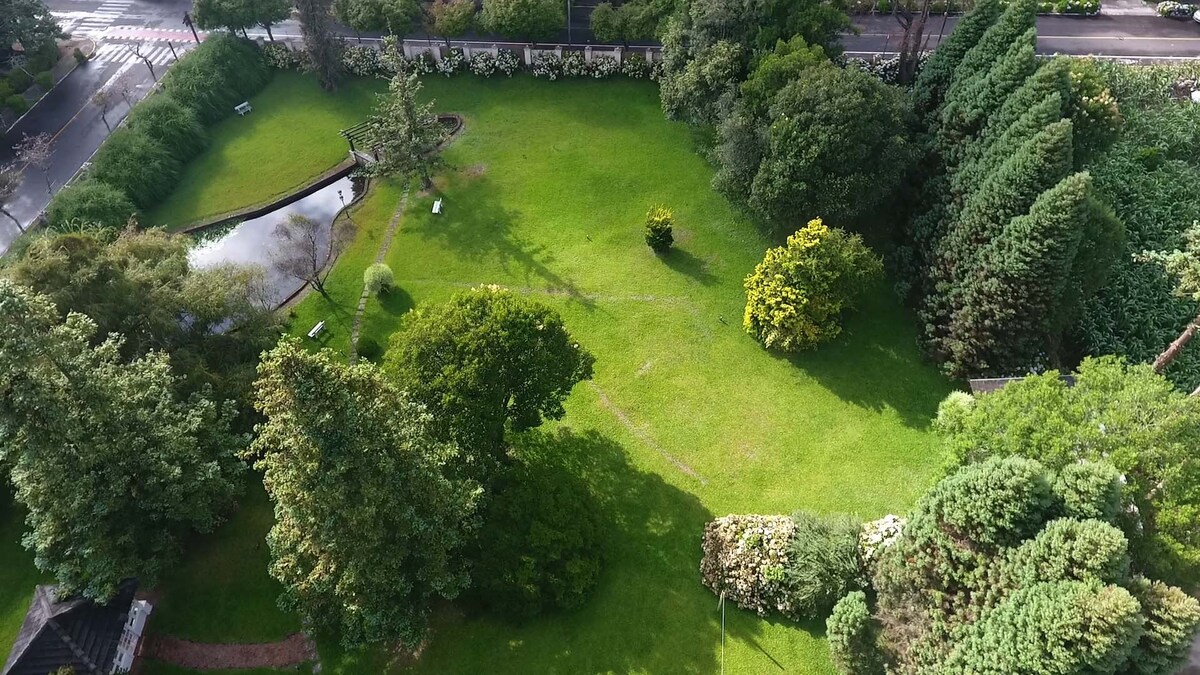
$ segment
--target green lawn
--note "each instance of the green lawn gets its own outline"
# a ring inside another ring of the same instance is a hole
[[[34,566],[32,553],[21,546],[20,539],[24,532],[24,512],[11,501],[7,486],[0,487],[0,654],[6,657],[25,617],[36,585],[51,582],[49,578],[39,573]]]
[[[579,612],[548,617],[519,626],[449,610],[440,613],[433,641],[414,667],[421,672],[712,672],[720,669],[720,619],[715,598],[698,584],[699,541],[705,520],[731,512],[848,511],[867,518],[905,509],[927,484],[939,460],[927,424],[950,384],[917,358],[915,327],[882,284],[848,321],[843,338],[814,352],[791,358],[769,354],[741,329],[742,281],[769,244],[709,188],[712,170],[694,151],[687,128],[664,121],[653,86],[628,81],[547,83],[519,77],[512,80],[426,79],[426,90],[441,110],[464,113],[468,129],[449,149],[436,196],[414,196],[388,258],[400,288],[383,302],[369,301],[364,336],[384,345],[403,311],[479,284],[496,283],[523,291],[561,310],[571,330],[597,357],[595,384],[576,387],[559,437],[536,436],[525,443],[549,444],[602,494],[615,526],[612,557],[597,597]],[[727,618],[726,668],[730,672],[831,671],[819,627],[758,618],[735,609]],[[351,284],[330,301],[312,294],[298,307],[293,331],[302,335],[318,317],[353,312],[367,257],[345,258],[333,274]],[[660,260],[643,244],[641,226],[646,209],[657,202],[675,209],[677,248]],[[337,650],[322,649],[326,668],[335,673],[377,673],[379,660],[356,663]],[[445,198],[444,216],[429,214],[435,197]],[[816,214],[796,214],[798,223]]]
[[[297,617],[281,612],[275,604],[282,587],[267,574],[270,557],[265,537],[273,522],[273,509],[259,478],[253,475],[239,509],[230,520],[209,535],[197,535],[186,543],[183,561],[159,583],[157,590],[162,594],[149,625],[151,632],[171,635],[199,642],[267,642],[281,639],[301,629]]]
[[[324,92],[311,77],[288,71],[279,73],[265,89],[251,100],[254,110],[246,116],[232,116],[210,130],[211,148],[187,166],[179,185],[170,197],[147,216],[148,223],[176,228],[238,209],[270,201],[311,181],[315,176],[348,158],[348,144],[337,131],[365,120],[375,100],[374,94],[386,88],[382,80],[350,79],[335,93]]]
[[[527,77],[487,80],[438,77],[425,80],[439,110],[463,113],[468,128],[445,154],[447,165],[437,178],[445,215],[429,215],[431,196],[414,195],[388,258],[401,288],[367,307],[364,338],[384,346],[404,311],[479,284],[496,283],[520,290],[559,309],[574,335],[598,357],[594,382],[576,387],[563,422],[517,440],[522,451],[544,453],[591,483],[613,528],[608,564],[596,596],[581,610],[515,625],[449,604],[438,609],[429,646],[415,663],[382,650],[345,653],[333,639],[319,639],[324,673],[372,675],[404,666],[428,673],[718,672],[722,664],[721,618],[715,597],[699,584],[700,533],[707,519],[732,512],[786,513],[798,508],[851,512],[867,519],[906,509],[927,484],[940,460],[927,424],[951,385],[918,359],[913,323],[882,283],[847,322],[842,338],[816,351],[792,358],[769,354],[740,328],[744,279],[769,244],[708,186],[713,171],[695,151],[687,127],[664,121],[653,85],[621,80],[540,82]],[[310,155],[309,137],[362,119],[373,84],[357,84],[331,98],[302,77],[283,75],[256,100],[253,116],[219,126],[213,148],[188,169],[190,184],[162,208],[178,223],[244,206],[310,178],[338,160]],[[271,520],[261,492],[252,492],[243,511],[219,532],[188,545],[185,566],[161,584],[166,594],[151,629],[198,639],[274,640],[294,628],[293,620],[275,611],[262,538]],[[344,351],[362,280],[404,187],[380,182],[352,212],[360,234],[329,277],[331,300],[312,293],[291,310],[293,332],[303,335],[320,318],[330,325],[324,344]],[[729,608],[723,662],[728,673],[832,672],[820,625],[802,626]],[[641,225],[646,209],[657,202],[675,209],[676,249],[659,259],[642,242]],[[288,137],[306,139],[304,148],[292,141],[254,163],[228,161],[235,151],[273,146]],[[305,121],[311,107],[326,123]],[[797,214],[797,224],[816,214]]]

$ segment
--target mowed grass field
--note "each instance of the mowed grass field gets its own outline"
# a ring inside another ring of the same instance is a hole
[[[209,130],[210,148],[186,166],[178,187],[169,198],[146,216],[149,224],[174,229],[250,206],[267,203],[310,182],[314,177],[348,159],[348,144],[338,131],[365,120],[375,102],[375,94],[387,89],[383,80],[351,79],[335,93],[322,90],[314,78],[290,71],[277,73],[265,89],[250,100],[254,111],[244,116],[232,115]]]
[[[578,673],[629,672],[832,673],[821,625],[803,625],[727,607],[724,647],[717,599],[699,583],[700,541],[705,521],[729,513],[787,513],[800,508],[854,513],[865,519],[905,511],[928,484],[941,460],[928,424],[951,384],[918,358],[913,322],[882,283],[846,321],[843,336],[813,352],[789,357],[767,352],[742,330],[743,280],[771,244],[709,187],[713,170],[696,151],[687,127],[664,121],[653,84],[623,80],[543,82],[526,77],[490,80],[425,78],[425,94],[466,119],[466,130],[446,151],[434,194],[412,193],[388,258],[400,288],[367,304],[363,340],[383,348],[405,312],[481,284],[502,284],[560,310],[574,336],[597,356],[594,381],[576,386],[563,421],[514,440],[520,451],[551,457],[591,485],[611,526],[607,566],[595,595],[582,609],[516,624],[450,602],[437,608],[430,643],[415,661],[384,649],[345,652],[332,637],[321,637],[322,672],[349,675],[402,671],[437,673]],[[355,83],[331,98],[302,76],[280,75],[260,97],[276,97],[271,107],[255,101],[255,127],[226,121],[188,174],[205,197],[178,194],[166,203],[180,223],[256,203],[322,172],[341,157],[313,154],[296,140],[328,133],[363,119],[381,82]],[[243,510],[215,534],[190,540],[183,565],[159,584],[164,596],[150,630],[194,639],[248,642],[281,639],[299,623],[275,609],[263,537],[272,517],[261,490],[250,489]],[[351,213],[360,234],[329,276],[330,300],[312,292],[289,312],[297,336],[324,318],[330,325],[322,345],[345,352],[363,276],[407,187],[379,181]],[[676,212],[676,247],[660,258],[641,239],[645,211],[658,202]],[[21,531],[15,519],[0,543],[0,563],[21,564],[14,633],[35,579],[28,554],[9,542]],[[239,148],[274,147],[251,164],[220,160]],[[294,116],[313,107],[328,121],[303,128]],[[432,200],[446,200],[442,216],[429,214]],[[258,187],[259,176],[290,176]],[[795,214],[798,225],[817,214]]]
[[[481,284],[500,284],[558,308],[577,339],[597,356],[595,381],[577,386],[562,423],[517,443],[549,444],[600,493],[615,525],[611,557],[597,596],[579,612],[547,616],[521,626],[456,610],[441,611],[431,643],[412,668],[421,672],[716,672],[721,666],[721,618],[715,597],[699,584],[700,539],[706,520],[732,512],[788,513],[798,508],[851,512],[867,519],[904,510],[926,486],[939,460],[927,423],[951,385],[917,357],[914,325],[882,284],[847,321],[842,338],[811,353],[790,357],[765,352],[741,327],[745,278],[770,244],[708,186],[713,171],[695,151],[687,127],[664,121],[653,85],[625,80],[544,82],[520,77],[509,80],[427,78],[424,89],[441,110],[461,113],[468,126],[446,152],[434,194],[413,194],[387,259],[399,289],[368,303],[363,338],[384,347],[404,312]],[[820,626],[801,626],[732,609],[727,616],[726,672],[831,672]],[[661,258],[642,241],[642,221],[651,204],[664,204],[676,212],[676,247]],[[303,334],[317,319],[351,315],[359,294],[339,291],[332,302],[311,293],[297,309],[293,332]],[[360,290],[365,254],[345,259],[334,273]],[[332,672],[365,673],[380,666],[340,662],[340,653],[324,663]],[[330,335],[327,347],[348,348],[348,329]],[[442,216],[429,213],[435,198],[445,199]],[[796,214],[798,224],[818,214]]]

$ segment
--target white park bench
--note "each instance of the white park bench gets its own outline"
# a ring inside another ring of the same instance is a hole
[[[439,199],[434,202],[432,209],[432,214],[441,214],[442,210],[442,201],[443,200]]]
[[[241,117],[248,113],[252,111],[252,107],[248,101],[242,103],[235,106],[235,110]]]
[[[317,323],[307,334],[310,339],[316,339],[319,335],[325,328],[325,321],[323,320]]]

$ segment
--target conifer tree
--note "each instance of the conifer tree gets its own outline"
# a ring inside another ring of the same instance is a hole
[[[1027,212],[1039,195],[1067,175],[1072,165],[1071,122],[1064,119],[1049,126],[1022,145],[964,201],[961,211],[949,224],[939,244],[931,274],[933,292],[926,298],[922,316],[926,324],[926,338],[934,354],[940,359],[946,359],[950,348],[945,342],[945,327],[963,302],[963,281],[975,268],[974,262],[982,249],[1013,218]],[[957,362],[946,368],[960,374],[971,371],[970,365]]]
[[[947,101],[954,94],[955,90],[969,83],[973,76],[986,72],[1025,32],[1035,28],[1036,14],[1036,0],[1013,0],[1007,6],[996,21],[986,30],[975,45],[968,50],[956,68],[949,87],[945,95]]]
[[[942,122],[938,131],[938,143],[944,164],[954,166],[963,155],[966,148],[982,129],[990,113],[1000,107],[1003,103],[1037,68],[1035,54],[1036,32],[1032,27],[1019,37],[993,65],[990,69],[953,91],[942,111]]]
[[[913,87],[914,110],[923,118],[937,114],[946,91],[950,86],[955,70],[965,54],[976,44],[984,33],[995,21],[1000,13],[999,0],[981,0],[959,22],[949,37],[945,39],[931,55],[919,74]]]
[[[1063,119],[1064,103],[1058,93],[1050,93],[1039,103],[1027,109],[1021,117],[1000,134],[996,134],[990,139],[981,138],[967,147],[967,154],[960,166],[951,176],[951,195],[961,202],[962,198],[970,194],[1012,154],[1014,148],[1018,148],[1051,124]]]
[[[1066,57],[1056,57],[1045,63],[1032,75],[995,110],[990,114],[983,132],[979,139],[985,148],[1032,107],[1042,101],[1051,93],[1058,93],[1065,107],[1071,96],[1070,71],[1070,59]]]
[[[1061,307],[1089,212],[1088,205],[1090,178],[1085,172],[1068,177],[1039,197],[1027,214],[1013,218],[998,236],[985,246],[974,269],[963,280],[962,304],[956,308],[947,339],[947,371],[958,374],[986,373],[1000,375],[1024,374],[1034,365],[1042,365],[1058,340],[1051,334],[1055,319],[1063,314],[1074,314],[1077,308]]]

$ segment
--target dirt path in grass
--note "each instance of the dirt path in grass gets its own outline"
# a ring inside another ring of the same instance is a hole
[[[170,636],[151,636],[147,638],[144,654],[146,658],[161,661],[186,668],[199,670],[222,669],[287,668],[318,660],[318,655],[314,643],[304,633],[295,633],[280,641],[269,643],[198,643]]]
[[[601,406],[608,411],[629,431],[642,442],[656,451],[665,459],[683,473],[697,480],[703,485],[707,485],[707,479],[677,457],[660,446],[641,426],[637,424],[620,408],[613,403],[605,391],[591,381],[587,381],[588,386],[597,394]]]

